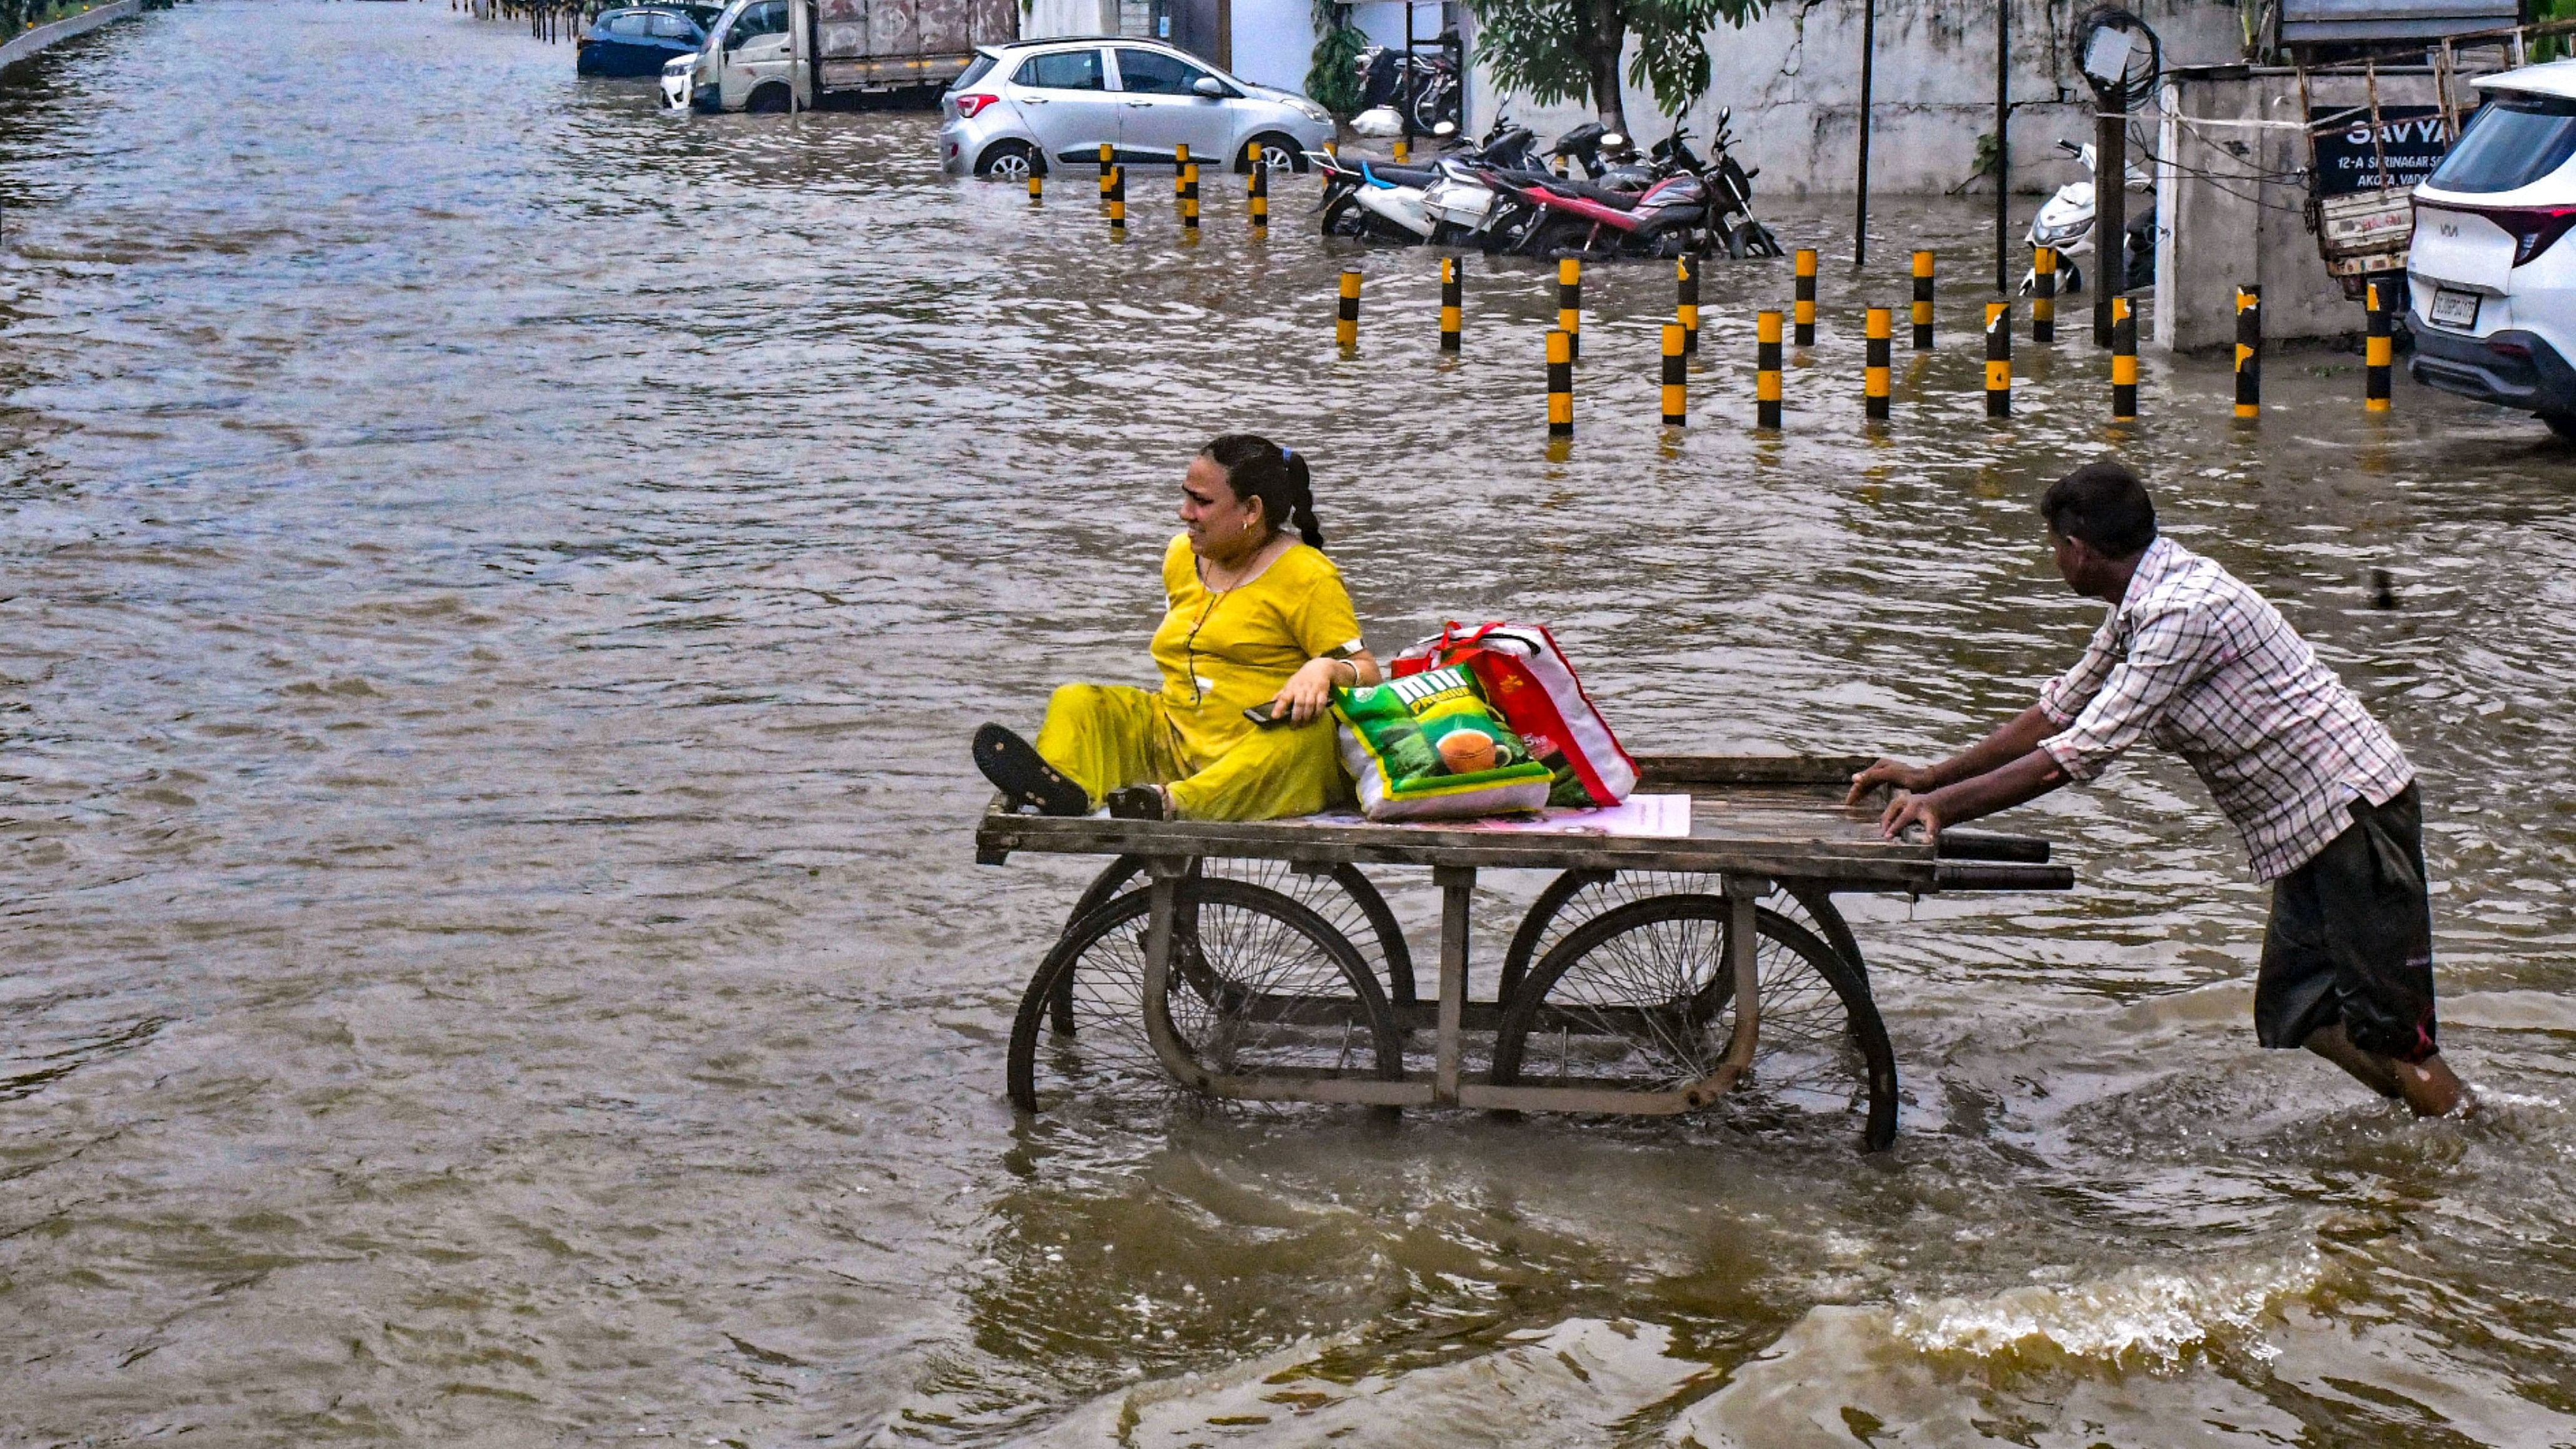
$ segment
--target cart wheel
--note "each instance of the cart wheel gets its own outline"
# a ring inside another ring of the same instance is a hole
[[[1203,1065],[1226,1075],[1290,1068],[1367,1072],[1389,1081],[1402,1075],[1401,1034],[1377,980],[1355,948],[1317,912],[1279,892],[1235,880],[1196,877],[1182,882],[1169,1013],[1183,1044]],[[1051,950],[1025,991],[1013,1027],[1008,1058],[1008,1091],[1013,1104],[1028,1112],[1047,1110],[1076,1090],[1092,1096],[1166,1098],[1177,1090],[1146,1037],[1143,988],[1151,892],[1135,890],[1114,897],[1074,924]]]
[[[1559,875],[1541,893],[1522,920],[1501,960],[1496,1000],[1508,1003],[1530,966],[1576,925],[1627,902],[1674,894],[1716,894],[1720,888],[1717,877],[1704,874],[1570,870]],[[1832,901],[1829,888],[1820,881],[1782,880],[1765,902],[1772,910],[1817,934],[1853,967],[1865,990],[1868,975],[1858,943]]]
[[[1724,1058],[1733,1031],[1732,974],[1726,964],[1729,901],[1716,895],[1664,895],[1622,905],[1579,925],[1546,953],[1506,1008],[1497,1032],[1490,1078],[1495,1084],[1582,1085],[1645,1093],[1677,1090],[1710,1075]],[[1769,909],[1758,909],[1756,956],[1761,982],[1759,1034],[1751,1069],[1728,1100],[1733,1115],[1751,1124],[1774,1125],[1844,1121],[1858,1125],[1865,1150],[1882,1150],[1893,1141],[1897,1110],[1897,1078],[1886,1030],[1858,974],[1813,932]]]
[[[1200,875],[1239,880],[1284,894],[1311,908],[1358,949],[1364,961],[1379,975],[1391,1000],[1402,1007],[1417,1004],[1415,977],[1406,939],[1384,897],[1356,866],[1345,863],[1323,876],[1296,873],[1286,862],[1254,859],[1220,858],[1199,861]],[[1087,887],[1068,916],[1065,931],[1114,896],[1145,868],[1143,856],[1116,857]],[[1059,1016],[1059,1029],[1070,1029]]]

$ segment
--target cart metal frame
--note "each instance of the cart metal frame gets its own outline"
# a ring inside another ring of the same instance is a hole
[[[1156,1056],[1175,1082],[1209,1096],[1246,1100],[1668,1115],[1710,1105],[1731,1090],[1753,1059],[1761,1028],[1756,906],[1777,885],[1798,887],[1801,902],[1831,914],[1830,893],[2064,890],[2073,886],[2072,869],[2050,864],[2044,839],[1952,830],[1938,844],[1878,838],[1876,809],[1843,806],[1842,794],[1868,757],[1642,756],[1640,791],[1686,791],[1694,798],[1691,835],[1672,839],[1499,832],[1457,828],[1287,821],[1237,823],[1045,817],[988,809],[976,834],[978,863],[998,866],[1016,851],[1141,857],[1152,891],[1144,966],[1145,1029]],[[1483,868],[1527,868],[1594,873],[1645,872],[1715,876],[1729,909],[1728,943],[1736,1016],[1727,1050],[1715,1069],[1696,1082],[1658,1092],[1475,1081],[1461,1072],[1466,1032],[1491,1025],[1510,1002],[1469,1000],[1469,915],[1476,873]],[[1199,858],[1283,861],[1302,874],[1322,874],[1346,863],[1427,867],[1442,895],[1436,1003],[1396,1005],[1400,1026],[1435,1031],[1434,1067],[1388,1080],[1353,1069],[1306,1068],[1223,1075],[1195,1058],[1168,1014],[1180,885]],[[1837,956],[1856,954],[1837,915],[1829,927]],[[1866,964],[1851,958],[1849,965],[1866,983]]]

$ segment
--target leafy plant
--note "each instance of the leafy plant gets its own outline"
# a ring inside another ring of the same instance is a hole
[[[1662,111],[1676,115],[1707,93],[1713,73],[1704,37],[1721,22],[1739,28],[1762,13],[1768,0],[1468,0],[1478,22],[1478,57],[1501,88],[1527,93],[1542,103],[1589,99],[1604,127],[1628,133],[1618,63],[1631,33],[1640,43],[1627,80],[1650,89]]]
[[[1333,0],[1316,0],[1313,10],[1314,27],[1319,37],[1312,51],[1310,68],[1305,85],[1306,95],[1327,110],[1346,118],[1359,109],[1360,97],[1355,62],[1368,43],[1365,33],[1350,23],[1350,6]]]

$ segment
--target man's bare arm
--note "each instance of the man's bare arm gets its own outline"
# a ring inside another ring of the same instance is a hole
[[[1855,775],[1845,803],[1857,806],[1870,791],[1882,785],[1922,795],[1957,782],[1982,776],[2027,757],[2060,727],[2036,704],[1991,732],[1982,742],[1931,766],[1911,766],[1892,759],[1882,759]]]
[[[1941,828],[2006,810],[2061,787],[2071,777],[2049,753],[2034,749],[2002,767],[1919,794],[1900,791],[1891,800],[1881,818],[1882,835],[1892,840],[1913,824],[1923,825],[1928,839],[1936,839]]]

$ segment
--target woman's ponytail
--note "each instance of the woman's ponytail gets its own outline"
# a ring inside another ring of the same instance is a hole
[[[1225,470],[1229,485],[1239,501],[1260,500],[1264,519],[1273,534],[1293,524],[1303,542],[1320,550],[1325,541],[1314,511],[1310,471],[1305,458],[1266,439],[1249,433],[1230,433],[1215,438],[1202,449],[1202,454]]]
[[[1324,545],[1324,538],[1314,511],[1310,471],[1306,460],[1292,450],[1283,450],[1283,457],[1289,477],[1290,518],[1298,529],[1302,542],[1321,551]]]

